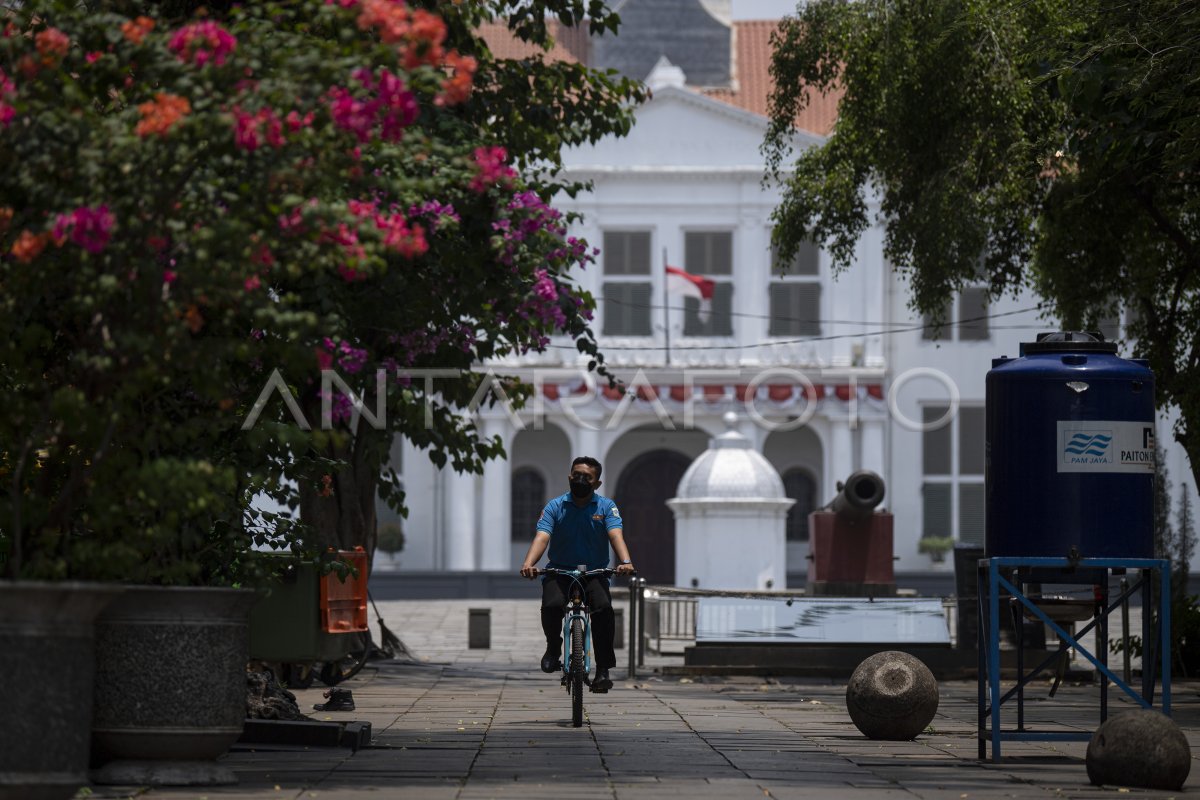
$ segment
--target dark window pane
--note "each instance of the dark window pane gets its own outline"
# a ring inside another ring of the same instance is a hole
[[[1097,324],[1098,329],[1106,341],[1116,341],[1120,339],[1120,321],[1118,316],[1108,316],[1100,319]]]
[[[788,541],[807,541],[809,537],[808,514],[814,510],[815,496],[815,481],[805,470],[795,468],[787,471],[782,477],[786,496],[797,501],[789,510],[786,525],[786,537]]]
[[[925,483],[922,488],[923,504],[923,514],[922,537],[946,537],[952,535],[951,498],[952,484]]]
[[[728,232],[694,231],[685,233],[685,270],[693,274],[700,275],[732,275],[732,234]]]
[[[650,232],[638,232],[606,231],[603,236],[603,272],[608,275],[650,275]]]
[[[985,435],[984,428],[984,409],[980,407],[959,407],[959,475],[984,475],[984,466]]]
[[[987,316],[989,312],[986,289],[982,287],[971,287],[963,290],[960,295],[958,306],[958,339],[963,340],[986,340],[990,337]]]
[[[546,484],[539,472],[531,468],[522,468],[515,471],[512,477],[511,490],[511,539],[515,541],[524,541],[533,539],[536,526],[546,501]]]
[[[951,475],[952,422],[948,422],[936,430],[926,430],[923,434],[923,474],[928,475]],[[948,406],[923,406],[922,419],[926,425],[942,418],[948,410]]]
[[[774,275],[785,275],[814,276],[819,274],[819,265],[820,251],[818,246],[811,242],[805,242],[800,245],[794,258],[790,264],[785,265],[779,262],[777,248],[772,245],[771,254],[772,271]]]
[[[959,484],[959,542],[981,545],[984,543],[984,516],[985,492],[983,484]]]
[[[948,300],[941,310],[940,318],[928,314],[923,317],[923,325],[922,338],[926,340],[944,340],[949,341],[954,339],[953,330],[952,305]],[[943,325],[940,329],[934,327],[939,322]]]
[[[733,284],[726,282],[719,282],[715,284],[710,313],[707,321],[702,321],[699,314],[700,301],[691,297],[684,297],[684,316],[683,335],[702,337],[732,336],[732,304]]]
[[[817,336],[821,334],[820,311],[820,301],[821,287],[818,282],[775,282],[769,286],[769,297],[770,317],[768,334],[772,336]]]
[[[605,282],[602,287],[603,305],[603,335],[646,336],[651,335],[651,284],[647,282]]]

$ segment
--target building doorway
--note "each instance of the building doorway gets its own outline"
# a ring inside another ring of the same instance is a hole
[[[626,541],[640,576],[653,584],[675,585],[675,520],[666,501],[674,497],[680,480],[692,461],[690,457],[673,450],[657,449],[639,455],[622,471],[613,497],[623,518]]]

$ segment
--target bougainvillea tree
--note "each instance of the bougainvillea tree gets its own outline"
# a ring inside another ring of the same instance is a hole
[[[546,203],[563,187],[554,177],[561,147],[627,129],[638,88],[574,65],[497,61],[474,30],[505,9],[471,1],[428,9],[391,0],[313,0],[180,12],[134,3],[43,2],[9,11],[0,42],[0,389],[6,408],[0,419],[0,523],[9,575],[219,583],[245,579],[248,546],[272,539],[297,547],[372,545],[376,494],[399,506],[403,498],[385,460],[395,435],[408,436],[440,464],[471,470],[503,452],[498,441],[483,440],[462,412],[483,379],[469,368],[490,357],[544,348],[553,334],[566,334],[601,364],[588,323],[593,302],[567,275],[592,259],[587,244],[567,236],[565,219]],[[570,1],[516,5],[504,13],[516,35],[546,46],[545,12],[579,23],[586,9]],[[247,509],[260,491],[302,512],[306,525]],[[404,373],[417,367],[460,371],[429,385]],[[586,12],[593,28],[614,27],[616,18],[594,3]],[[360,409],[387,420],[369,425]],[[343,383],[321,379],[331,369]]]

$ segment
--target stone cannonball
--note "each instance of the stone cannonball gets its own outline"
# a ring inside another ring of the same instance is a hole
[[[938,686],[933,674],[923,662],[907,653],[896,651],[885,651],[868,657],[856,668],[849,681],[846,697],[848,711],[856,727],[866,736],[872,739],[900,741],[912,740],[928,726],[935,716],[939,702]]]
[[[1190,769],[1190,748],[1184,735],[1176,723],[1157,710],[1140,709],[1115,715],[1100,725],[1091,738],[1086,753],[1086,767],[1089,779],[1094,785],[1110,785],[1176,791],[1182,788]]]

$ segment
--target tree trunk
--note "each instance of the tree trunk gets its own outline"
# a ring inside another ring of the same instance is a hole
[[[377,452],[377,440],[385,434],[361,424],[357,433],[350,438],[347,445],[327,455],[348,462],[343,468],[330,474],[328,484],[320,480],[300,486],[300,519],[314,530],[315,542],[321,549],[351,550],[360,546],[368,553],[368,565],[372,562],[377,540],[376,500],[382,464],[373,453]]]

